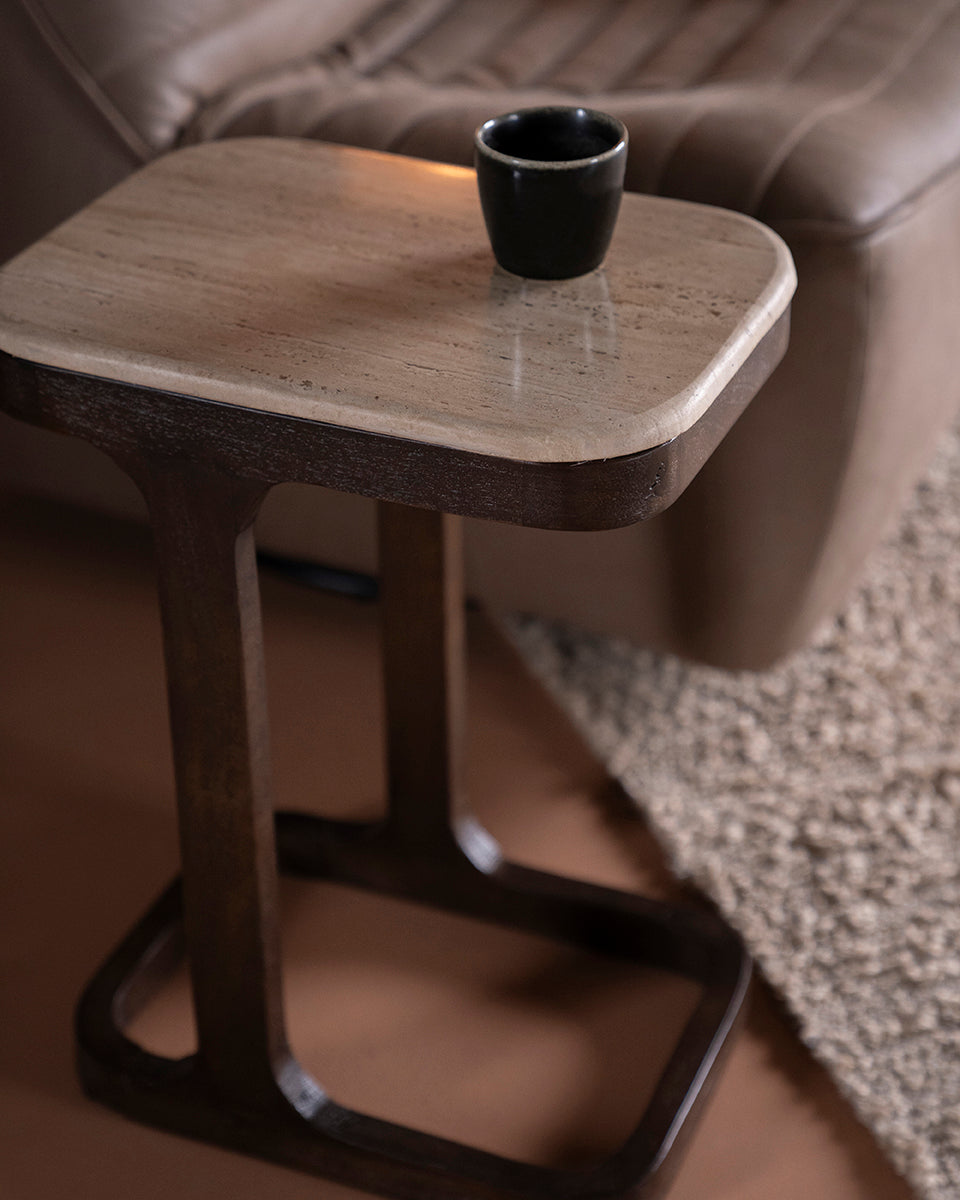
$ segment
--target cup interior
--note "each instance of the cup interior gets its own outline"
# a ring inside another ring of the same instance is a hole
[[[622,139],[623,133],[619,122],[603,114],[582,108],[544,108],[524,110],[488,121],[479,131],[479,139],[491,150],[511,158],[539,162],[569,162],[597,157],[614,149]]]

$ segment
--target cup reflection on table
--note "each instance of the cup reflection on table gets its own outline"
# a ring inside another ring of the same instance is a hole
[[[518,393],[523,390],[528,361],[533,364],[532,379],[542,381],[543,362],[558,359],[563,362],[565,370],[587,372],[618,357],[616,308],[611,299],[607,273],[603,269],[558,285],[548,281],[520,278],[494,268],[490,280],[487,304],[487,335],[490,353],[509,363],[511,387]]]

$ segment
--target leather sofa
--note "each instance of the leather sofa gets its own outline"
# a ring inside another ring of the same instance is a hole
[[[532,610],[724,666],[761,667],[807,642],[818,621],[836,612],[916,480],[956,405],[954,349],[960,306],[960,5],[956,0],[150,0],[0,0],[0,148],[0,259],[7,257],[146,160],[200,139],[263,134],[317,138],[469,164],[472,128],[489,115],[531,103],[584,101],[619,115],[631,129],[627,187],[736,208],[769,223],[787,239],[799,268],[791,347],[783,364],[679,503],[656,522],[610,533],[568,535],[475,523],[468,528],[469,586],[495,608]],[[97,451],[4,419],[0,450],[0,485],[124,512],[137,510],[131,486]],[[276,551],[369,570],[373,565],[372,510],[367,501],[290,486],[270,495],[261,521],[260,542]]]

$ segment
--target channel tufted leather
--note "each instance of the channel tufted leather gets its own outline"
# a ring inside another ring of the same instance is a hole
[[[620,116],[631,130],[629,188],[728,205],[771,222],[819,221],[861,230],[882,220],[956,162],[960,149],[960,15],[956,0],[705,0],[603,0],[589,5],[578,0],[415,0],[381,7],[367,23],[326,50],[268,77],[239,85],[198,111],[183,135],[188,139],[232,134],[289,132],[457,162],[469,162],[471,129],[488,114],[528,102],[585,100]],[[928,115],[919,127],[914,114]]]
[[[960,152],[960,13],[956,0],[509,0],[271,0],[206,0],[188,5],[172,0],[144,5],[108,0],[92,8],[63,0],[21,0],[118,129],[143,157],[181,142],[236,134],[277,133],[316,137],[458,162],[470,161],[472,127],[491,113],[526,102],[586,100],[625,119],[632,135],[629,187],[731,206],[772,222],[815,220],[860,230],[876,224],[955,164]]]
[[[98,105],[144,156],[169,149],[200,105],[255,73],[274,69],[309,52],[320,52],[380,6],[384,0],[189,0],[151,0],[147,3],[131,3],[127,0],[100,0],[94,5],[67,0],[17,0],[55,53],[86,90],[96,89]]]
[[[9,0],[0,6],[0,43],[10,47],[0,79],[0,141],[6,153],[0,180],[0,260],[12,253],[146,160],[182,144],[218,137],[267,134],[312,137],[454,162],[471,161],[473,128],[493,113],[543,101],[588,102],[621,116],[631,131],[627,187],[740,209],[774,225],[787,239],[799,267],[791,346],[784,362],[684,497],[658,521],[613,534],[558,540],[540,532],[471,525],[466,538],[473,590],[495,607],[530,609],[725,665],[761,666],[805,642],[820,619],[838,609],[958,405],[954,347],[960,291],[960,0],[149,0]],[[267,504],[260,530],[273,547],[350,566],[373,566],[370,508],[352,497],[278,494]],[[116,491],[103,463],[70,458],[65,447],[31,443],[26,428],[7,429],[0,441],[0,481],[111,508]]]

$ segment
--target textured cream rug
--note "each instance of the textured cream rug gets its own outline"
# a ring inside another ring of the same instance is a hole
[[[873,559],[868,579],[840,619],[823,629],[812,646],[767,674],[725,673],[533,620],[518,621],[511,631],[522,651],[648,818],[679,872],[708,892],[743,935],[764,973],[793,1009],[805,1041],[828,1068],[901,1172],[925,1200],[960,1198],[960,432],[948,438],[893,537]]]

